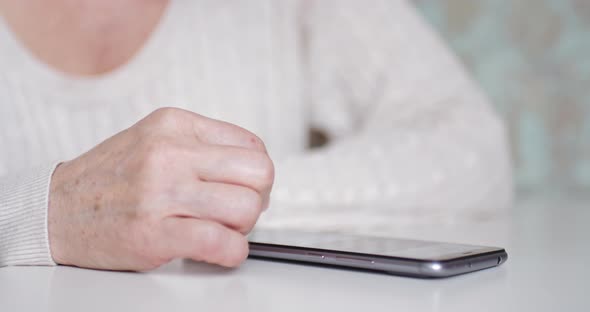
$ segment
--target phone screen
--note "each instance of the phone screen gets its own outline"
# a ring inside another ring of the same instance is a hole
[[[484,253],[497,250],[498,248],[470,245],[435,242],[393,238],[375,237],[366,237],[332,233],[310,233],[294,231],[275,231],[257,230],[249,235],[249,241],[252,243],[257,243],[336,251],[392,257],[423,260],[427,261],[432,260],[440,261]]]

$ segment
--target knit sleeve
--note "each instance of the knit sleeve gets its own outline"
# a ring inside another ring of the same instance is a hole
[[[47,224],[48,196],[50,180],[56,165],[48,165],[19,175],[13,176],[0,177],[0,267],[11,265],[55,265],[50,253]]]
[[[326,147],[276,163],[276,181],[270,209],[261,219],[261,225],[333,228],[357,225],[386,224],[395,221],[419,222],[424,221],[451,222],[457,218],[486,218],[510,206],[512,195],[511,167],[504,125],[484,96],[468,77],[459,63],[409,4],[398,0],[321,0],[307,8],[307,18],[303,35],[308,51],[307,55],[312,125],[328,133],[332,142]]]

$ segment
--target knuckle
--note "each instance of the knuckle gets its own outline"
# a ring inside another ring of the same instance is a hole
[[[156,121],[167,121],[171,119],[173,120],[179,116],[179,115],[182,111],[179,109],[171,107],[161,107],[152,112],[151,115],[154,117]]]
[[[164,164],[169,163],[176,148],[169,140],[161,139],[154,139],[146,143],[142,155],[144,161],[144,165],[150,168],[156,166],[158,168]]]
[[[170,107],[162,107],[164,108],[159,108],[150,114],[148,119],[151,126],[155,126],[156,128],[165,129],[176,126],[180,118],[184,117],[186,112],[181,109]]]

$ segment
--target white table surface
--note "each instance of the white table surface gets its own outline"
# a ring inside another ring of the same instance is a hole
[[[498,245],[506,248],[509,254],[508,262],[500,267],[452,278],[436,280],[425,280],[362,272],[255,260],[249,260],[238,269],[232,270],[186,261],[176,261],[149,273],[104,272],[66,267],[9,267],[0,269],[0,311],[214,311],[507,311],[590,311],[590,200],[581,198],[545,198],[537,197],[519,200],[511,216],[493,221],[447,226],[420,225],[399,227],[394,231],[397,236],[468,243]]]

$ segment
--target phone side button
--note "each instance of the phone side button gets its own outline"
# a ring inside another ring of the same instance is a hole
[[[373,264],[375,264],[375,261],[358,257],[339,256],[334,257],[337,261],[353,263],[363,262]]]
[[[323,260],[325,259],[325,256],[321,254],[316,253],[312,253],[310,252],[306,254],[309,256]]]

